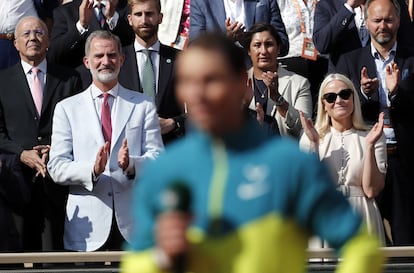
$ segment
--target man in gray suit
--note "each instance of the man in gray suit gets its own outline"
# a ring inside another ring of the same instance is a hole
[[[89,36],[86,42],[84,64],[91,71],[93,83],[83,92],[57,104],[53,119],[52,140],[48,169],[51,176],[57,184],[69,185],[69,194],[66,209],[64,240],[65,249],[78,251],[111,250],[120,250],[125,240],[129,239],[132,226],[129,210],[131,203],[131,195],[134,179],[144,161],[156,158],[163,148],[159,123],[154,103],[144,95],[127,89],[118,83],[118,74],[124,59],[119,38],[108,31],[96,31]]]

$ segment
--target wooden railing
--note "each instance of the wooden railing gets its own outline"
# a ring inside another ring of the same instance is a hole
[[[25,269],[33,267],[33,264],[52,263],[86,263],[90,262],[91,263],[102,262],[102,264],[109,264],[120,261],[122,256],[127,252],[121,251],[105,251],[101,252],[41,252],[19,253],[0,253],[0,264],[24,264]],[[384,247],[383,250],[388,258],[399,257],[414,257],[414,247]],[[332,249],[312,249],[307,251],[309,259],[328,258],[336,257]]]

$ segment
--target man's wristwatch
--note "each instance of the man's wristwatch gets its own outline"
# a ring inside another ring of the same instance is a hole
[[[275,103],[276,106],[282,106],[286,101],[281,94],[276,100]]]

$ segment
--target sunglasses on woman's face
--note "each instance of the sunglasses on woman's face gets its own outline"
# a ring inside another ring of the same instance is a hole
[[[353,92],[351,89],[342,89],[344,90],[340,90],[338,93],[334,93],[332,92],[324,94],[322,98],[327,102],[330,103],[334,103],[336,100],[338,95],[341,99],[346,100],[348,100]]]

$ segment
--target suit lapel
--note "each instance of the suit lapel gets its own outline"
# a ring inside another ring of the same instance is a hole
[[[253,24],[255,20],[256,8],[256,4],[259,3],[255,0],[254,1],[250,0],[244,0],[245,19],[246,23],[246,29],[250,29]]]
[[[46,83],[44,89],[43,97],[42,110],[42,114],[50,102],[51,98],[52,98],[56,88],[61,80],[56,77],[55,77],[53,73],[49,73],[49,72],[46,75]],[[48,66],[48,71],[53,71],[53,67]]]
[[[139,72],[137,64],[136,52],[135,51],[133,44],[128,46],[125,49],[125,55],[126,59],[122,70],[124,70],[124,74],[123,78],[124,82],[128,82],[127,86],[126,87],[139,92],[142,92],[141,88]]]
[[[225,23],[226,17],[225,9],[223,0],[213,0],[215,1],[211,1],[211,11],[215,18],[218,24],[224,32],[225,31],[226,31]]]
[[[118,96],[116,100],[116,112],[112,120],[117,122],[113,122],[112,133],[112,137],[111,150],[119,140],[119,138],[124,128],[132,113],[135,104],[129,101],[129,96],[133,95],[128,92],[121,86],[119,86],[119,91]]]
[[[91,94],[90,89],[92,87],[90,87],[84,91],[81,96],[78,97],[77,103],[80,104],[77,106],[85,114],[81,116],[83,116],[86,118],[85,122],[88,122],[90,131],[92,134],[94,139],[97,141],[98,145],[103,146],[105,142],[104,139],[102,132],[102,128],[100,120]]]
[[[158,87],[158,92],[156,96],[156,102],[157,110],[158,108],[167,88],[168,88],[168,84],[173,84],[170,80],[171,76],[173,72],[173,61],[169,55],[168,53],[168,49],[163,45],[161,45],[160,50],[159,72]]]
[[[27,78],[20,63],[18,63],[15,67],[14,79],[14,84],[16,88],[16,90],[22,90],[24,100],[27,105],[28,109],[32,112],[33,116],[38,116],[38,114],[32,97],[31,92],[29,85],[27,81]]]

